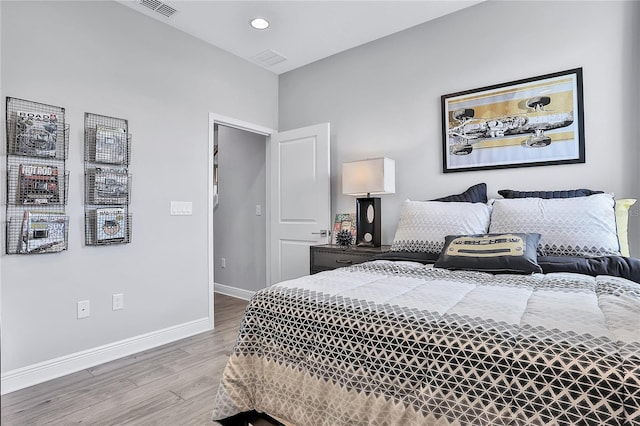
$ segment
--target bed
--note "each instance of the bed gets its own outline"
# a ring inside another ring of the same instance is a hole
[[[213,419],[223,424],[242,424],[246,413],[264,413],[295,426],[333,425],[640,425],[640,261],[622,254],[619,220],[615,220],[615,201],[610,194],[591,194],[560,199],[537,196],[518,198],[416,202],[404,201],[391,252],[374,261],[286,281],[257,292],[246,308],[236,343],[215,396]],[[537,209],[543,211],[543,218],[522,220]],[[554,208],[563,226],[559,235],[554,220]],[[515,214],[518,224],[509,222]],[[587,222],[588,232],[580,232]]]

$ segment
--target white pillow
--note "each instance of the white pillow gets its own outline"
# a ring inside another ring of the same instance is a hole
[[[585,197],[546,199],[536,198],[496,199],[493,203],[489,233],[515,232],[520,233],[539,233],[541,237],[538,244],[538,254],[552,256],[588,256],[621,255],[618,241],[613,196],[609,194],[597,194]]]
[[[443,249],[446,235],[477,234],[486,233],[488,229],[491,209],[487,204],[481,203],[455,202],[423,201],[415,201],[405,200],[402,205],[399,220],[391,250],[398,251],[439,253]]]

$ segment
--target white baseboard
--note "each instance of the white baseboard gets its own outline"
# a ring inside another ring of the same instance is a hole
[[[0,394],[5,394],[53,379],[85,369],[126,356],[166,344],[210,330],[208,317],[130,338],[109,344],[42,362],[6,372],[1,375],[1,387]]]
[[[242,289],[226,285],[215,283],[214,286],[214,292],[238,298],[245,300],[249,300],[256,292],[254,291]]]

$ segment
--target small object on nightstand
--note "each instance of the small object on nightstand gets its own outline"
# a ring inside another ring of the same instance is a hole
[[[310,273],[314,274],[318,272],[324,271],[371,261],[375,256],[390,250],[390,245],[383,245],[379,247],[343,246],[332,244],[320,245],[310,246]]]
[[[336,238],[337,244],[341,246],[346,247],[350,246],[352,243],[353,236],[351,232],[351,231],[344,229],[342,230],[341,230],[337,233]]]

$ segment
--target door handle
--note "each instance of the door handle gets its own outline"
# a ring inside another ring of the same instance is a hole
[[[320,232],[312,232],[313,235],[320,235],[322,237],[327,237],[328,233],[328,231],[323,229],[324,230],[320,230]]]

